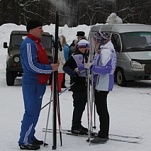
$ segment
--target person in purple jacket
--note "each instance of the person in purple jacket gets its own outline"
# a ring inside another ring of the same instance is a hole
[[[95,78],[94,80],[95,84],[95,93],[94,91],[95,97],[95,102],[97,113],[99,117],[100,123],[100,129],[98,133],[98,136],[92,140],[91,139],[91,143],[106,143],[109,137],[109,114],[107,104],[107,97],[110,91],[112,91],[114,84],[114,73],[116,65],[116,53],[113,45],[110,39],[110,33],[106,32],[97,32],[94,36],[94,42],[97,49],[96,48],[96,53],[94,59],[93,64],[91,67],[91,71],[93,74]]]

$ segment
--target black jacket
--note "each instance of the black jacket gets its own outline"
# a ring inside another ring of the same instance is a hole
[[[68,74],[69,76],[70,74],[71,80],[71,84],[74,83],[72,87],[71,85],[71,90],[76,91],[81,91],[85,89],[86,87],[86,77],[82,77],[78,76],[78,74],[74,71],[77,66],[76,62],[73,57],[73,55],[74,55],[82,54],[83,56],[83,63],[84,61],[84,57],[86,56],[79,51],[78,51],[71,56],[70,57],[64,65],[63,68],[64,72]]]

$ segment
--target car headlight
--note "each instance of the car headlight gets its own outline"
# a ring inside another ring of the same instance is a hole
[[[21,60],[20,59],[19,57],[14,57],[14,62],[17,63]]]
[[[131,61],[130,63],[132,68],[143,69],[143,67],[139,62],[135,61]]]

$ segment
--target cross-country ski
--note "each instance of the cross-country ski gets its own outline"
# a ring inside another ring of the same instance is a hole
[[[142,136],[133,136],[129,135],[131,136],[119,134],[109,134],[109,140],[114,141],[131,143],[137,144],[141,143],[142,138],[143,140]],[[62,129],[62,133],[68,135],[80,137],[83,137],[88,138],[87,140],[89,140],[89,139],[88,137],[88,133],[87,135],[83,135],[71,133],[71,130],[68,130]],[[91,138],[93,138],[97,136],[97,133],[96,132],[92,132],[91,135],[90,139]],[[52,129],[47,129],[47,130],[48,133],[52,133]],[[43,132],[47,131],[46,130],[45,128],[43,128]],[[57,130],[57,133],[59,133],[59,130]]]
[[[109,135],[115,137],[113,136],[118,137],[126,138],[135,139],[141,139],[139,140],[143,139],[143,135],[137,136],[128,135],[120,134],[114,134],[110,133]],[[62,129],[62,132],[65,133],[71,133],[71,130]],[[47,131],[50,133],[52,133],[52,129],[48,128]],[[97,132],[92,132],[92,135],[97,135]],[[42,131],[44,132],[47,130],[45,128],[44,127]],[[58,129],[57,132],[59,131]]]
[[[123,138],[116,137],[112,135],[107,139],[110,141],[115,141],[119,142],[132,143],[137,144],[141,143],[141,139],[136,139],[132,138],[134,139],[128,138],[125,139]],[[87,135],[83,135],[75,134],[68,132],[64,134],[73,136],[82,137],[88,138],[87,137],[89,136]],[[88,142],[89,142],[89,139],[85,140]],[[91,138],[95,138],[92,136],[90,138],[91,141]]]

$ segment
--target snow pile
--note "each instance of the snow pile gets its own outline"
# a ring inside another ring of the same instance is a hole
[[[122,19],[118,16],[117,17],[116,13],[111,13],[108,17],[106,21],[106,24],[119,24],[123,23]]]

